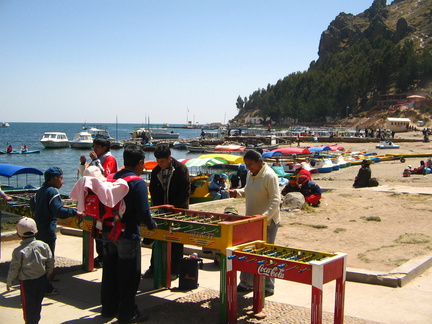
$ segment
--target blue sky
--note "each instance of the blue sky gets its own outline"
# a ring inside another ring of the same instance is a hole
[[[310,0],[306,1],[202,0],[149,1],[145,0],[0,0],[0,93],[1,121],[16,122],[65,122],[114,123],[117,114],[120,123],[143,123],[149,118],[152,123],[184,123],[188,120],[196,123],[227,122],[237,114],[235,103],[238,96],[247,97],[254,91],[276,82],[292,72],[307,70],[311,61],[316,59],[321,34],[340,12],[357,14],[369,8],[374,0]]]

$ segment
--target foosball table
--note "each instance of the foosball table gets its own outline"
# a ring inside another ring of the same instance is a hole
[[[141,228],[141,236],[145,238],[154,239],[154,280],[155,288],[166,287],[170,288],[171,274],[171,243],[179,243],[221,250],[220,273],[220,323],[227,323],[227,297],[226,293],[227,285],[226,281],[227,267],[227,259],[224,254],[227,248],[233,246],[256,240],[265,240],[267,232],[266,217],[262,215],[246,216],[198,211],[176,208],[170,205],[151,207],[151,213],[153,218],[158,225],[156,229],[150,230],[144,227]]]
[[[261,313],[264,303],[264,278],[269,277],[312,285],[311,314],[311,323],[316,324],[322,323],[322,306],[323,284],[336,280],[334,323],[343,323],[344,311],[344,303],[346,272],[346,254],[340,253],[327,253],[303,250],[269,244],[261,240],[227,248],[227,280],[228,308],[228,323],[237,323],[237,271],[241,271],[254,274],[253,309],[254,313]]]

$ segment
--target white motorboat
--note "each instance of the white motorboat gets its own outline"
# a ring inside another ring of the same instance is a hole
[[[379,145],[376,145],[376,148],[383,149],[396,149],[400,148],[400,146],[395,144],[391,141],[380,141]]]
[[[131,131],[132,138],[143,138],[144,134],[151,139],[157,140],[164,139],[178,139],[180,134],[172,130],[170,133],[166,128],[148,128],[142,127],[137,129],[135,129],[132,133]]]
[[[7,122],[1,122],[0,125],[0,127],[5,128],[5,127],[9,127],[11,125]]]
[[[60,132],[45,132],[41,140],[40,141],[46,149],[47,148],[64,148],[69,147],[70,142],[69,141],[67,137],[66,133]]]
[[[75,134],[73,139],[70,143],[71,148],[82,149],[92,148],[93,144],[93,140],[92,135],[88,132],[81,132]]]

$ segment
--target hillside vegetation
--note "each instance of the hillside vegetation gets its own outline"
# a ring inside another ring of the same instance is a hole
[[[432,87],[432,0],[396,0],[387,6],[385,0],[375,0],[369,9],[356,16],[341,12],[330,24],[327,30],[322,33],[319,48],[319,60],[311,62],[308,71],[291,73],[273,85],[258,90],[243,98],[239,96],[236,103],[239,113],[234,120],[240,121],[250,114],[256,114],[263,120],[270,119],[278,124],[315,122],[323,124],[327,121],[346,117],[348,114],[354,116],[364,116],[375,107],[379,94],[397,94],[401,93],[430,95]]]

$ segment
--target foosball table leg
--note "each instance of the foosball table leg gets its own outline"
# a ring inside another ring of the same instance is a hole
[[[153,249],[154,257],[153,268],[154,266],[154,288],[156,289],[164,287],[167,287],[167,273],[166,275],[167,267],[167,257],[171,258],[171,254],[167,253],[167,242],[158,240],[155,240]]]
[[[219,323],[235,323],[237,320],[237,313],[235,309],[235,315],[232,315],[232,307],[236,307],[236,299],[232,299],[233,295],[233,288],[229,285],[235,284],[236,278],[236,271],[231,271],[227,272],[227,258],[225,254],[221,253],[220,262],[220,287],[219,310]],[[232,319],[234,316],[234,320]],[[235,303],[235,305],[232,304]]]
[[[264,306],[264,283],[265,277],[260,275],[254,274],[253,278],[254,282],[253,299],[253,311],[256,315],[257,314],[261,312]]]
[[[334,323],[337,324],[342,324],[344,320],[344,310],[345,288],[345,276],[336,279],[335,305],[334,314]]]
[[[82,258],[83,262],[83,267],[85,271],[93,271],[94,267],[94,239],[92,236],[90,231],[83,231],[83,244],[82,242],[83,250]]]

